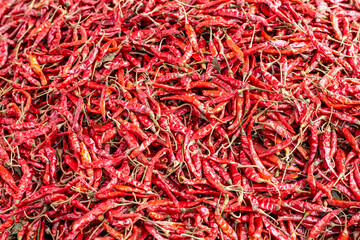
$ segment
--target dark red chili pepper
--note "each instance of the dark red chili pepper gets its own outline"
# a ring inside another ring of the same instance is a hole
[[[240,0],[233,2],[224,0],[154,1],[114,1],[84,0],[26,1],[14,0],[0,5],[0,108],[0,165],[3,173],[0,180],[0,211],[2,238],[44,239],[51,236],[57,239],[206,239],[248,239],[277,238],[282,239],[333,238],[343,239],[356,238],[359,217],[356,208],[360,206],[359,135],[360,88],[357,80],[360,72],[358,37],[360,15],[358,1],[317,1]]]

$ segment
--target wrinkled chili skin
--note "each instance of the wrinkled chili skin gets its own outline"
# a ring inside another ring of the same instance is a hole
[[[317,0],[302,1],[274,0],[191,0],[187,1],[149,0],[131,1],[85,0],[79,1],[3,0],[0,7],[0,239],[7,239],[192,239],[292,239],[358,239],[360,215],[360,170],[360,139],[360,45],[359,36],[360,0],[329,1]]]

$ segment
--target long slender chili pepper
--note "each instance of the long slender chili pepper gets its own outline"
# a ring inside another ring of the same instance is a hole
[[[214,187],[222,193],[224,194],[231,195],[232,195],[232,193],[224,189],[219,180],[219,178],[211,167],[211,166],[207,160],[203,159],[202,163],[203,165],[203,170],[204,174],[208,180],[212,185]]]
[[[355,239],[359,230],[360,184],[359,158],[360,132],[360,40],[360,0],[349,1],[299,0],[205,0],[136,1],[64,0],[42,1],[3,0],[0,5],[0,177],[0,239],[7,239],[140,239],[287,239]]]
[[[18,187],[17,187],[14,179],[10,172],[2,165],[0,165],[0,170],[1,176],[6,183],[9,184],[10,187],[15,191],[19,190],[18,189]]]
[[[320,153],[321,157],[325,159],[325,162],[329,170],[336,176],[337,176],[337,174],[332,165],[330,152],[331,150],[330,141],[330,130],[328,127],[322,135],[319,143]]]
[[[329,213],[324,217],[317,223],[311,228],[309,235],[309,237],[314,238],[319,234],[324,227],[328,224],[331,219],[335,218],[337,214],[342,210],[338,209]]]
[[[66,239],[70,239],[70,237],[75,237],[79,233],[81,229],[91,222],[96,219],[96,217],[100,215],[114,207],[114,201],[115,200],[111,199],[104,202],[100,203],[92,209],[92,210],[85,214],[74,222],[71,227],[71,231],[67,237]]]
[[[237,240],[238,238],[234,230],[224,219],[219,212],[219,210],[215,210],[214,217],[215,215],[215,220],[219,226],[222,231],[231,239],[233,240]]]
[[[285,233],[280,230],[279,230],[276,228],[271,224],[270,223],[266,218],[265,216],[262,216],[262,219],[264,224],[267,229],[269,229],[270,233],[275,237],[282,240],[291,239],[290,237],[285,234]]]

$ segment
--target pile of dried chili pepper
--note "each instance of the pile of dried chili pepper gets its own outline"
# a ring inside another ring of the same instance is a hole
[[[273,239],[287,240],[306,239],[359,239],[360,231],[360,0],[146,0],[0,0],[0,239],[108,240],[119,239],[157,240],[174,239],[214,240]]]

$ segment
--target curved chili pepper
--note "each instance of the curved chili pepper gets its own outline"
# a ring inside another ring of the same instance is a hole
[[[85,226],[94,220],[100,215],[114,207],[115,199],[111,199],[100,203],[96,206],[90,211],[85,214],[74,222],[73,223],[71,227],[71,232],[67,235],[65,239],[71,239],[77,235]]]
[[[231,195],[229,196],[233,195],[232,193],[224,189],[224,186],[221,185],[219,178],[211,167],[208,161],[204,159],[202,160],[203,168],[203,172],[205,176],[209,182],[214,187],[219,191],[224,194]]]
[[[40,77],[41,85],[47,85],[47,81],[48,82],[41,68],[41,67],[36,58],[34,55],[30,55],[30,61],[32,70]]]
[[[265,216],[261,216],[263,222],[265,226],[270,232],[273,236],[279,239],[284,240],[290,240],[291,238],[282,231],[276,228],[267,220]]]
[[[325,161],[325,162],[330,171],[335,175],[333,176],[337,176],[337,174],[332,165],[331,158],[330,153],[331,155],[331,149],[330,130],[328,127],[322,135],[321,134],[321,139],[319,143],[320,153],[321,157],[326,160]]]
[[[311,238],[315,238],[321,231],[331,220],[331,219],[335,218],[337,214],[342,210],[340,208],[329,213],[324,217],[317,223],[311,228],[309,235]]]
[[[226,221],[221,215],[219,211],[220,210],[215,210],[214,214],[216,223],[218,224],[220,228],[229,238],[233,240],[237,240],[238,238],[235,231],[234,230]]]

